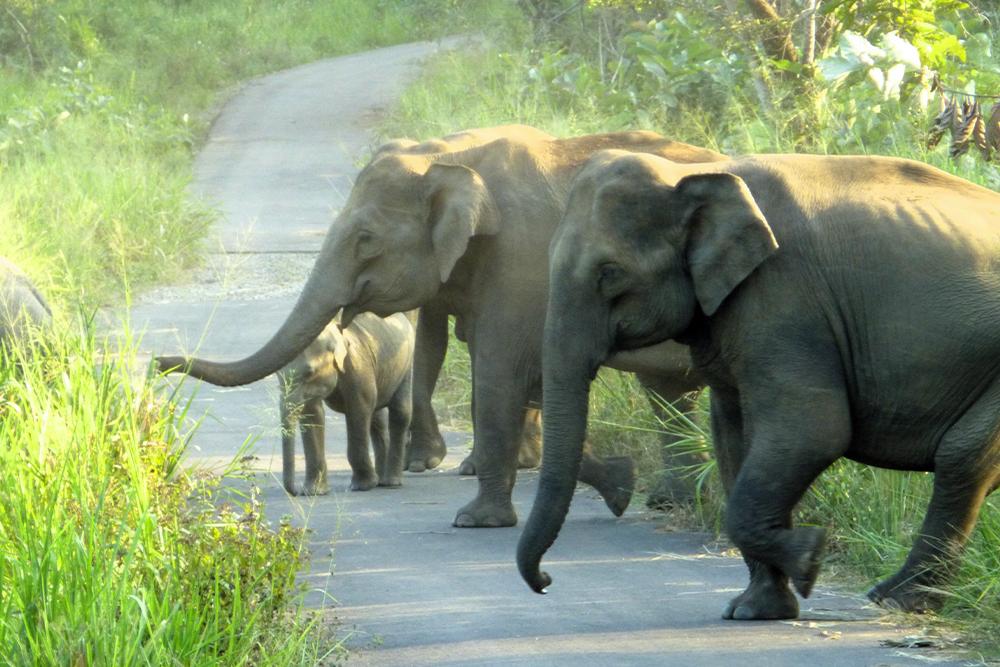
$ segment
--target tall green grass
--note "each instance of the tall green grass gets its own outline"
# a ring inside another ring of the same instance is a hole
[[[402,2],[218,0],[19,0],[0,9],[0,230],[0,253],[22,266],[57,304],[93,306],[120,299],[126,289],[179,278],[200,256],[199,242],[214,214],[187,195],[193,152],[205,134],[215,109],[238,83],[254,76],[328,56],[467,30],[489,6],[477,3],[472,11],[463,11],[451,0],[407,0]]]
[[[122,665],[133,664],[314,664],[322,648],[310,635],[314,622],[295,609],[295,575],[306,552],[302,529],[268,525],[253,497],[220,496],[219,479],[186,469],[182,464],[184,444],[191,434],[178,429],[187,409],[157,394],[150,376],[137,372],[133,349],[114,350],[85,327],[78,333],[47,341],[43,354],[0,353],[0,562],[0,652],[6,664]]]
[[[112,351],[87,322],[74,326],[74,314],[121,303],[125,294],[162,280],[180,278],[200,257],[199,241],[216,214],[188,195],[193,155],[221,101],[247,78],[322,57],[465,30],[480,12],[462,12],[454,0],[355,1],[351,0],[16,0],[0,3],[0,251],[22,267],[56,307],[59,323],[79,333],[55,335],[44,355],[0,357],[0,655],[4,664],[312,665],[329,659],[337,647],[320,621],[302,612],[294,579],[306,555],[301,529],[267,525],[258,497],[237,497],[214,477],[197,474],[182,465],[183,448],[193,434],[177,430],[187,407],[155,393],[147,376],[135,377],[132,349]]]

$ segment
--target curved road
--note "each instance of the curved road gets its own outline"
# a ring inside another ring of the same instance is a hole
[[[800,621],[737,623],[719,620],[724,603],[744,587],[747,577],[743,562],[703,535],[663,531],[660,517],[636,507],[614,520],[596,494],[580,489],[558,543],[545,561],[556,582],[547,596],[533,595],[517,575],[513,555],[519,529],[459,530],[450,526],[455,510],[473,496],[476,482],[453,471],[468,447],[468,433],[447,434],[451,451],[441,470],[405,476],[403,489],[349,493],[343,419],[328,413],[327,450],[331,468],[331,495],[313,499],[289,499],[281,489],[275,381],[264,381],[248,387],[220,389],[188,381],[183,390],[195,390],[194,413],[207,415],[193,441],[192,464],[223,466],[252,435],[251,462],[270,516],[289,515],[312,530],[308,602],[334,619],[352,651],[349,664],[392,665],[770,665],[902,665],[947,659],[940,653],[880,647],[880,642],[913,633],[885,620],[862,600],[822,587],[804,602]],[[218,358],[238,358],[254,350],[270,336],[292,306],[334,212],[343,204],[354,176],[373,144],[372,123],[413,77],[421,60],[443,45],[420,42],[318,62],[252,81],[224,107],[196,163],[195,193],[217,204],[223,215],[209,242],[209,261],[190,284],[154,290],[132,308],[133,330],[146,330],[142,348],[152,353],[186,351]],[[530,507],[538,474],[521,472],[514,498],[522,519]]]

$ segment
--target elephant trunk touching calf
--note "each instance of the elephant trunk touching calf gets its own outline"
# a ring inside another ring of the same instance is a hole
[[[216,384],[244,384],[280,369],[313,340],[340,307],[345,326],[359,313],[368,312],[383,316],[420,307],[414,367],[414,414],[408,464],[411,470],[424,470],[440,463],[445,450],[429,400],[448,346],[448,316],[454,316],[472,356],[474,443],[472,461],[480,483],[476,497],[456,513],[454,525],[462,527],[512,526],[518,520],[511,498],[525,426],[534,424],[541,397],[542,332],[548,282],[548,246],[563,211],[571,179],[593,153],[610,148],[657,154],[681,162],[708,162],[725,159],[718,153],[673,141],[650,132],[621,132],[560,139],[523,125],[465,131],[430,143],[395,142],[379,150],[359,175],[342,210],[335,220],[297,304],[276,335],[256,353],[230,365],[177,357],[159,357],[160,369],[178,368]],[[630,462],[597,457],[584,450],[579,478],[598,489],[614,513],[621,514],[631,497],[635,474]],[[678,387],[671,368],[663,387]]]

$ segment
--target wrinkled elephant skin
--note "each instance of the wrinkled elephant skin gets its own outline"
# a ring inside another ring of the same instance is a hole
[[[333,320],[308,347],[278,373],[280,392],[279,405],[282,429],[283,485],[290,495],[323,495],[329,491],[324,436],[324,403],[337,412],[344,414],[347,428],[347,457],[352,470],[351,490],[362,491],[378,486],[399,487],[402,483],[403,459],[411,416],[412,392],[412,367],[415,331],[406,314],[397,314],[385,319],[364,313],[346,327]],[[299,489],[295,483],[295,441],[297,426],[301,430],[306,466],[305,484]],[[374,467],[369,452],[369,435],[375,456]]]
[[[594,156],[577,177],[551,251],[552,274],[544,342],[545,447],[539,491],[519,545],[518,565],[524,579],[538,592],[552,581],[538,566],[555,537],[568,509],[581,456],[590,380],[612,350],[629,350],[672,339],[690,346],[695,369],[710,385],[713,443],[728,499],[725,528],[751,568],[750,586],[723,611],[729,619],[794,618],[799,607],[790,587],[808,597],[820,566],[826,534],[821,527],[793,527],[792,510],[814,479],[840,456],[885,468],[934,472],[934,490],[924,522],[900,572],[874,587],[868,597],[882,605],[914,611],[935,609],[986,497],[1000,484],[1000,217],[1000,195],[918,162],[880,157],[760,156],[704,165],[683,165],[656,157],[609,151]]]

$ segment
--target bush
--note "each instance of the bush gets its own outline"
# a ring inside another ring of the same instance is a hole
[[[243,664],[257,661],[261,655],[276,656],[275,664],[292,664],[294,656],[319,650],[306,636],[311,624],[295,607],[295,576],[306,553],[302,530],[283,524],[273,529],[263,517],[253,494],[244,499],[221,488],[219,479],[184,469],[180,464],[188,434],[177,427],[186,409],[156,395],[149,377],[135,378],[132,350],[113,352],[106,342],[99,344],[88,328],[78,335],[49,341],[44,355],[3,354],[0,363],[0,529],[0,655],[18,664]]]

